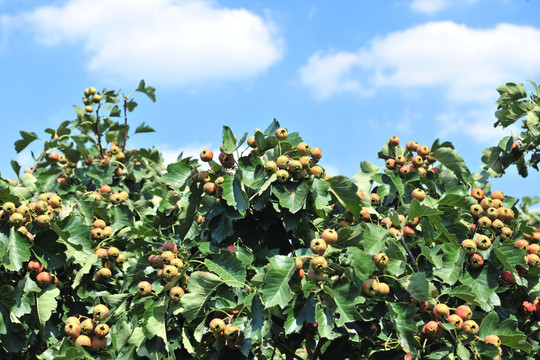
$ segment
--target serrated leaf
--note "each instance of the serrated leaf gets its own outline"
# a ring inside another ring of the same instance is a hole
[[[277,305],[283,308],[289,303],[293,295],[289,286],[289,281],[296,268],[296,263],[293,258],[279,255],[269,259],[269,263],[266,270],[264,280],[264,284],[261,290],[262,298],[265,304],[265,308],[269,308]]]
[[[448,147],[441,147],[432,152],[432,156],[440,162],[447,168],[454,172],[459,179],[466,184],[470,184],[470,172],[463,158],[459,156],[456,150]]]
[[[222,196],[229,206],[242,212],[249,208],[249,200],[247,195],[243,187],[242,178],[242,170],[237,170],[234,175],[230,174],[224,174],[224,181],[222,187],[223,191]]]
[[[204,262],[208,269],[216,274],[227,283],[227,285],[234,287],[242,287],[246,276],[246,271],[241,261],[230,251],[221,251],[218,255],[211,258],[206,258]]]
[[[60,290],[55,287],[50,286],[43,290],[41,294],[37,295],[36,293],[36,309],[38,317],[40,323],[44,328],[46,322],[51,318],[52,312],[56,310],[57,306],[57,302],[56,297],[60,295]]]
[[[433,208],[430,207],[420,203],[417,199],[412,199],[409,208],[408,212],[408,216],[410,219],[418,217],[432,216],[439,215],[443,214],[443,212],[437,209]]]
[[[303,208],[306,202],[307,197],[309,190],[308,181],[301,181],[303,182],[295,183],[277,184],[272,187],[272,192],[278,199],[281,206],[287,209],[292,213],[296,213]]]
[[[144,317],[144,321],[143,332],[147,339],[151,339],[157,336],[163,339],[164,342],[167,343],[167,335],[165,317],[167,306],[167,304],[163,301],[152,303],[151,301],[145,312]]]
[[[20,135],[23,138],[14,142],[16,152],[19,153],[23,150],[31,143],[39,138],[36,133],[32,132],[20,131]]]
[[[417,272],[413,274],[407,289],[411,296],[420,302],[424,302],[430,299],[429,292],[429,283],[426,277],[426,273],[422,272]]]
[[[138,126],[135,130],[135,134],[140,133],[146,133],[155,132],[155,131],[152,126],[144,124],[146,123],[144,122]]]
[[[138,92],[144,93],[145,94],[154,102],[156,101],[155,90],[155,88],[150,86],[147,87],[144,80],[141,80],[137,89],[135,90]]]
[[[2,264],[7,270],[18,271],[23,267],[23,263],[30,259],[30,248],[32,247],[32,243],[27,237],[22,235],[12,227],[11,227],[8,234],[5,233],[6,229],[0,232],[0,249],[1,253],[4,253]]]
[[[328,181],[330,185],[330,190],[339,202],[345,209],[349,209],[357,220],[361,217],[359,215],[361,210],[360,199],[357,194],[357,187],[352,180],[344,176],[338,175],[330,178]]]

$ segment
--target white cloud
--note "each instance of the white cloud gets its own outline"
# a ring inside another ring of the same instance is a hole
[[[344,51],[325,54],[318,52],[311,56],[307,63],[299,72],[301,82],[310,88],[315,97],[325,98],[340,92],[352,92],[364,95],[370,93],[363,89],[381,89],[386,87],[404,89],[417,89],[436,86],[443,88],[447,100],[453,103],[462,103],[484,101],[496,97],[495,88],[505,81],[531,78],[540,73],[540,30],[533,27],[508,24],[500,24],[491,29],[475,29],[448,21],[428,23],[373,39],[368,46],[353,52]],[[525,49],[527,56],[519,56]]]
[[[153,83],[157,82],[174,85],[197,84],[201,82],[242,78],[260,73],[281,59],[283,52],[283,40],[277,33],[272,22],[244,9],[221,8],[212,2],[203,0],[69,0],[56,5],[38,7],[32,11],[9,18],[9,26],[32,31],[37,42],[49,46],[65,44],[80,44],[86,55],[88,68],[100,75],[120,79],[144,78]]]
[[[410,5],[410,6],[413,11],[431,14],[438,12],[449,5],[448,0],[413,0]]]
[[[166,145],[158,146],[157,147],[160,151],[164,159],[164,164],[166,165],[171,163],[175,163],[180,153],[183,153],[183,159],[190,156],[195,159],[199,159],[200,153],[203,149],[212,148],[209,144],[190,144],[188,145],[182,146],[175,149],[172,149]],[[213,149],[214,155],[214,160],[217,161],[217,155],[220,153]]]

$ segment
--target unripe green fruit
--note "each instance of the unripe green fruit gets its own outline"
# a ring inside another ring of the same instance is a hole
[[[311,264],[312,269],[317,272],[324,272],[328,266],[327,260],[322,256],[317,256],[313,258]]]
[[[14,203],[12,202],[5,202],[2,208],[5,214],[10,215],[16,211],[16,207]]]

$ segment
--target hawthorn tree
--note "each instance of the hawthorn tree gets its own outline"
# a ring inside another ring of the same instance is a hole
[[[194,358],[207,359],[465,359],[538,359],[540,319],[540,231],[537,215],[516,207],[517,199],[490,188],[489,176],[501,170],[488,161],[484,172],[472,174],[451,143],[437,140],[429,146],[390,137],[378,154],[384,167],[365,160],[354,178],[325,173],[321,150],[304,142],[297,132],[290,133],[275,120],[265,129],[238,137],[225,125],[220,154],[202,148],[200,160],[180,155],[175,163],[166,165],[157,148],[126,150],[130,136],[154,130],[144,123],[133,129],[127,118],[137,105],[131,95],[91,88],[84,90],[83,107],[76,107],[77,118],[45,131],[42,150],[32,168],[24,171],[12,160],[17,178],[0,180],[0,290],[0,357],[8,359],[174,359]],[[40,136],[21,130],[21,139],[14,143],[18,153]],[[142,81],[134,93],[145,94],[155,102],[155,90]],[[501,123],[510,115],[497,114]],[[509,96],[502,92],[500,103]]]

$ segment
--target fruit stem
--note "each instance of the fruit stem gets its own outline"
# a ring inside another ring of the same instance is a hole
[[[416,272],[417,271],[418,273],[418,267],[415,259],[413,255],[407,245],[404,239],[404,236],[402,236],[401,235],[400,240],[406,251],[408,255],[412,261],[412,264]]]

